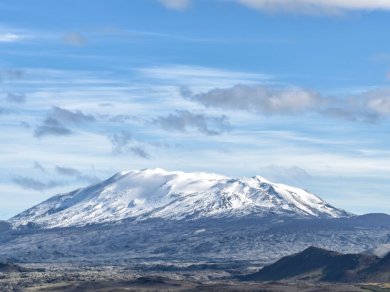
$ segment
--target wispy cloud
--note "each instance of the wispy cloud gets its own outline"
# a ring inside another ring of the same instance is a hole
[[[73,111],[58,107],[52,107],[43,123],[36,128],[34,132],[34,136],[38,138],[45,136],[67,136],[72,134],[74,132],[68,128],[69,126],[80,125],[84,123],[96,121],[92,115],[87,115],[80,111]]]
[[[322,14],[336,14],[346,10],[390,10],[390,2],[386,0],[293,0],[295,1],[287,0],[236,0],[237,2],[250,8],[266,11],[270,11],[275,12],[279,11],[299,13]]]
[[[25,72],[24,70],[14,69],[7,69],[3,70],[0,70],[0,81],[9,80],[17,80],[22,78],[25,76]]]
[[[81,33],[72,32],[67,34],[61,39],[67,44],[74,45],[82,46],[80,45],[84,45],[88,42],[87,41],[86,37],[80,34]]]
[[[99,38],[107,40],[107,37],[128,41],[133,43],[140,40],[155,40],[161,43],[162,41],[183,42],[210,44],[229,44],[233,43],[237,44],[250,43],[264,43],[271,44],[290,43],[294,41],[290,38],[264,38],[242,37],[215,37],[197,36],[186,34],[182,34],[160,31],[134,30],[125,29],[117,27],[105,27],[97,33],[95,32],[89,32],[88,35],[94,36],[95,41]]]
[[[189,130],[193,129],[203,134],[210,135],[218,135],[231,130],[231,126],[226,116],[208,116],[204,114],[200,114],[194,113],[184,110],[179,110],[174,113],[166,116],[161,116],[153,120],[153,123],[158,126],[167,131],[186,132]]]
[[[35,161],[33,167],[33,168],[38,170],[42,172],[46,172],[46,170],[39,162]]]
[[[1,42],[6,43],[11,43],[19,41],[23,39],[23,36],[18,34],[12,33],[0,33],[0,44]]]
[[[112,152],[116,154],[130,153],[141,158],[148,159],[150,158],[150,154],[134,139],[132,133],[128,131],[124,130],[117,133],[114,133],[108,136],[109,141],[111,142],[112,148]]]
[[[344,11],[375,10],[390,10],[390,2],[386,0],[293,0],[230,0],[232,1],[250,8],[270,12],[289,12],[301,14],[323,14],[338,15]],[[184,11],[191,7],[193,3],[191,0],[159,0],[166,8],[179,11]]]
[[[91,183],[95,183],[101,181],[96,176],[92,175],[87,175],[82,173],[78,170],[70,167],[56,166],[55,170],[56,170],[57,173],[64,176],[73,177],[77,179],[83,180]]]
[[[128,131],[121,131],[121,132],[110,135],[108,137],[111,143],[112,147],[112,151],[115,153],[123,153],[128,145],[129,143],[133,141],[133,134]]]
[[[2,115],[9,114],[9,110],[3,107],[0,107],[0,115]]]
[[[81,124],[87,122],[91,122],[95,121],[95,118],[91,115],[85,114],[81,111],[78,110],[74,111],[69,110],[59,107],[54,106],[50,111],[49,113],[49,117],[53,118],[65,124]]]
[[[20,124],[21,127],[26,129],[30,129],[30,124],[29,123],[25,121],[21,121]]]
[[[265,83],[270,82],[275,78],[273,75],[256,73],[252,73],[226,70],[215,68],[196,66],[174,65],[156,66],[146,67],[137,69],[138,72],[147,77],[169,82],[178,85],[194,85],[211,86],[209,85],[218,86],[216,85],[222,86],[231,85],[239,83],[258,83],[261,81]]]
[[[12,181],[19,186],[25,189],[29,189],[37,191],[42,191],[55,188],[63,185],[63,183],[59,181],[52,180],[45,182],[29,177],[23,176],[22,176],[16,176],[12,178]]]
[[[142,147],[138,146],[130,146],[128,149],[128,151],[136,156],[141,157],[139,158],[149,159],[151,158],[150,154],[144,149]]]
[[[25,94],[20,94],[14,93],[8,92],[10,93],[7,93],[6,99],[8,102],[17,103],[24,103],[26,101],[26,97]]]
[[[363,109],[359,110],[358,108],[336,107],[331,107],[331,108],[324,109],[323,114],[329,117],[334,118],[341,119],[353,122],[362,121],[360,122],[374,123],[378,121],[379,117],[377,113],[369,111],[368,109]]]
[[[304,169],[298,166],[289,166],[289,167],[277,165],[270,165],[261,169],[262,175],[275,182],[280,182],[294,184],[299,184],[312,178],[312,176]]]
[[[65,127],[57,120],[53,118],[46,118],[41,125],[40,125],[35,129],[34,134],[35,138],[40,138],[46,136],[67,136],[73,134],[72,130],[69,129]]]
[[[188,9],[191,6],[192,2],[191,0],[159,0],[159,2],[163,4],[166,8],[174,10],[181,11]]]

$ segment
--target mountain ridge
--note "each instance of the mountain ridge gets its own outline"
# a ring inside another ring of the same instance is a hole
[[[331,218],[350,217],[350,213],[332,206],[315,195],[304,190],[286,185],[271,182],[260,176],[237,178],[231,178],[221,175],[203,172],[191,173],[176,171],[168,171],[158,168],[120,172],[102,182],[72,191],[68,193],[56,195],[10,219],[14,227],[22,226],[32,223],[45,228],[73,226],[81,226],[89,224],[113,222],[125,219],[143,220],[153,218],[160,218],[178,220],[188,219],[254,216],[266,216],[272,214],[278,214],[282,216],[295,216],[319,218]]]
[[[300,252],[289,255],[281,258],[272,264],[265,266],[257,272],[244,276],[243,280],[268,281],[290,281],[292,280],[318,282],[365,282],[369,281],[388,282],[390,279],[390,254],[382,258],[373,255],[350,253],[346,254],[311,246]]]

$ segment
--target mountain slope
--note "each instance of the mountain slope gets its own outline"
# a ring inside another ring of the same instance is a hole
[[[75,226],[116,221],[128,218],[139,220],[154,218],[160,218],[176,220],[187,219],[235,217],[276,215],[309,217],[318,218],[331,218],[348,217],[349,213],[331,206],[316,196],[301,189],[273,183],[259,176],[248,178],[234,179],[219,175],[206,173],[169,172],[161,169],[146,169],[139,171],[128,171],[119,173],[103,182],[65,194],[57,195],[38,205],[10,219],[11,223],[15,226],[27,225],[31,222],[45,228]]]
[[[390,243],[384,244],[382,244],[366,251],[365,252],[366,254],[370,254],[375,255],[382,258],[389,254],[390,254]]]
[[[390,282],[390,253],[384,257],[377,262],[373,264],[363,271],[361,272],[361,276],[366,279],[373,282]]]

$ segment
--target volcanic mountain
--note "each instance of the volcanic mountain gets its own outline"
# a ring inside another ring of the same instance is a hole
[[[338,218],[351,216],[346,211],[333,207],[315,195],[304,190],[286,185],[271,182],[259,176],[239,178],[231,178],[221,175],[206,173],[186,173],[177,171],[171,172],[156,168],[121,172],[102,182],[64,194],[57,195],[29,209],[10,219],[14,227],[32,224],[45,228],[76,226],[81,226],[119,221],[124,219],[143,220],[155,218],[162,218],[172,220],[192,220],[206,218],[223,218],[252,216],[263,217],[269,215],[310,218]]]

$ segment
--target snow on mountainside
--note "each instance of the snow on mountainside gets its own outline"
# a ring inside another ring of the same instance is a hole
[[[381,244],[380,245],[375,247],[375,248],[370,249],[364,253],[369,254],[375,255],[379,257],[384,257],[388,254],[390,254],[390,243]]]
[[[351,215],[328,204],[316,196],[301,189],[271,182],[259,176],[235,179],[215,174],[201,173],[170,172],[160,169],[146,169],[139,171],[131,171],[121,172],[100,183],[65,194],[57,195],[29,209],[10,219],[11,223],[15,226],[27,225],[30,221],[44,228],[75,226],[82,226],[88,224],[112,222],[128,218],[139,220],[154,218],[162,218],[175,220],[186,219],[195,219],[208,217],[219,218],[224,217],[263,216],[274,214],[293,216],[336,218]]]

